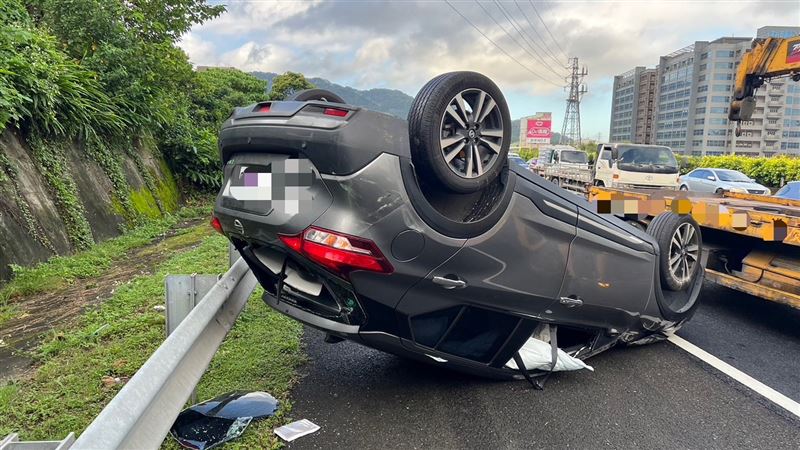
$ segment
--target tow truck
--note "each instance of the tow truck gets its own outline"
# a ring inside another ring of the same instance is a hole
[[[756,296],[800,309],[800,201],[736,193],[708,194],[692,192],[621,189],[596,186],[590,189],[589,200],[595,202],[599,210],[623,217],[633,224],[644,228],[657,213],[669,210],[682,214],[690,214],[702,228],[704,243],[710,250],[704,277],[709,281]],[[737,70],[734,93],[729,112],[729,120],[737,122],[736,135],[741,135],[740,122],[751,118],[756,102],[754,96],[756,90],[768,80],[785,77],[800,82],[800,36],[787,39],[770,38],[754,41],[753,48],[744,54]]]

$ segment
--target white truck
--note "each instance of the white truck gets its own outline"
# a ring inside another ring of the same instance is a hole
[[[593,182],[593,171],[589,163],[588,154],[569,145],[548,145],[540,148],[539,157],[532,169],[541,176],[565,189],[583,194]]]
[[[598,157],[593,167],[590,165],[587,153],[567,145],[551,145],[540,148],[539,158],[531,168],[538,174],[565,189],[582,194],[587,193],[590,185],[624,189],[678,189],[679,165],[671,149],[665,146],[621,143],[598,144]]]
[[[622,143],[598,144],[598,156],[594,168],[594,185],[604,187],[627,189],[677,189],[679,182],[679,165],[671,149],[665,146]]]

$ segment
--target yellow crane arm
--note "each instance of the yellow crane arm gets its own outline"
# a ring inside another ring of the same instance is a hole
[[[795,81],[800,81],[800,36],[788,39],[774,38],[754,41],[753,47],[744,54],[737,70],[733,96],[729,111],[729,120],[736,121],[749,120],[755,107],[754,93],[766,80],[786,76]],[[739,129],[737,125],[737,136]]]

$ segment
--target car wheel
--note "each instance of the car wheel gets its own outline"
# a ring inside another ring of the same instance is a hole
[[[717,188],[714,192],[719,195],[723,194],[724,190],[721,188]]]
[[[692,286],[701,269],[702,238],[699,226],[691,216],[678,214],[671,212],[666,212],[658,215],[651,221],[647,228],[647,233],[654,237],[658,243],[660,251],[659,260],[659,268],[662,288],[673,291],[680,291]]]
[[[681,185],[679,189],[682,191],[689,191],[688,186],[684,185]]]
[[[326,101],[328,102],[345,104],[346,102],[338,95],[330,91],[322,89],[312,88],[313,89],[300,90],[293,95],[287,100],[294,101]]]
[[[489,78],[475,72],[452,72],[438,76],[427,83],[416,96],[410,108],[408,119],[412,160],[422,175],[453,192],[460,193],[476,192],[484,188],[497,178],[506,163],[511,139],[511,120],[507,104],[500,90]]]
[[[605,185],[603,181],[601,180],[596,180],[595,182],[595,186],[600,187],[605,187]]]

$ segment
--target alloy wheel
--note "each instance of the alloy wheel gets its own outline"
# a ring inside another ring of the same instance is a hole
[[[669,270],[674,279],[680,283],[684,284],[690,281],[699,257],[699,252],[698,235],[691,223],[682,223],[676,230],[673,235],[670,243],[669,262]]]
[[[497,165],[503,163],[498,156],[501,152],[504,128],[501,112],[492,96],[480,89],[466,89],[453,97],[448,104],[441,119],[440,144],[442,155],[449,168],[461,178],[477,178]]]

